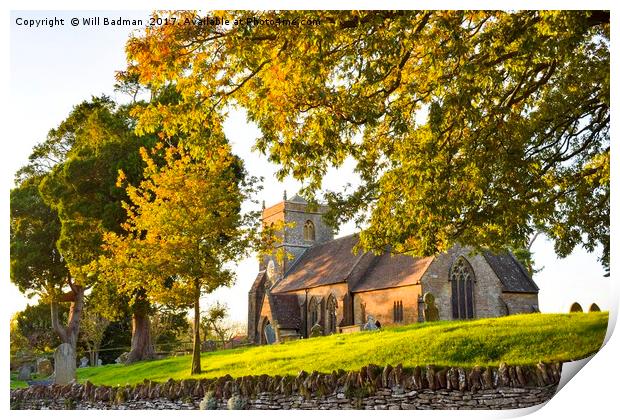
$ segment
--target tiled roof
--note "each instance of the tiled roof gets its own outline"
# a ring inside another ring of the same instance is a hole
[[[358,239],[357,235],[351,235],[317,245],[308,249],[304,253],[285,275],[284,279],[274,286],[272,292],[277,293],[298,290],[336,283],[344,282],[352,271],[362,254],[354,255],[352,250]]]
[[[387,253],[377,257],[374,263],[362,278],[359,283],[354,286],[352,291],[356,292],[382,289],[410,285],[418,283],[428,267],[434,259],[434,257],[415,257],[404,255],[394,255]]]
[[[350,291],[357,292],[376,290],[417,284],[435,257],[416,257],[404,255],[393,255],[388,252],[378,256],[368,253],[353,254],[353,248],[358,240],[358,235],[351,235],[320,244],[306,250],[285,275],[283,279],[272,288],[272,293],[281,293],[312,288],[325,285],[347,282]],[[510,253],[496,254],[484,252],[484,257],[502,283],[504,292],[537,293],[538,288],[518,261]]]
[[[277,321],[278,327],[285,329],[298,329],[301,324],[299,303],[296,295],[292,294],[270,294],[269,297],[272,314]]]
[[[488,251],[483,253],[484,257],[502,283],[504,292],[531,293],[537,293],[539,289],[527,273],[522,265],[516,259],[512,254],[507,253],[494,254]]]

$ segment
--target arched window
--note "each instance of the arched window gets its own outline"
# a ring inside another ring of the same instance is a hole
[[[453,319],[470,319],[474,318],[474,295],[473,293],[475,278],[473,270],[470,264],[463,257],[459,257],[452,266],[450,278],[452,291],[452,305]]]
[[[308,220],[307,220],[304,225],[303,230],[303,234],[304,240],[309,241],[315,241],[315,227],[312,221]]]
[[[309,308],[309,316],[308,318],[310,322],[309,329],[313,328],[312,327],[320,322],[320,305],[321,307],[319,300],[313,297],[310,301]]]
[[[331,334],[336,332],[337,322],[337,302],[336,298],[332,295],[330,295],[327,301],[326,314],[326,323],[327,321],[326,330],[326,334]]]

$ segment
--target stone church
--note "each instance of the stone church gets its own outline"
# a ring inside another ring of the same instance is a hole
[[[282,247],[292,257],[280,262],[272,256],[263,256],[259,263],[259,271],[249,292],[248,323],[248,339],[256,344],[268,344],[315,335],[359,331],[369,318],[381,326],[424,322],[429,313],[422,296],[434,296],[433,319],[443,320],[485,318],[538,311],[538,288],[522,265],[510,254],[495,254],[488,252],[473,254],[466,248],[455,246],[445,253],[430,257],[365,253],[352,253],[358,236],[352,235],[334,239],[332,230],[324,223],[322,216],[328,208],[324,206],[310,208],[305,200],[297,194],[288,201],[285,194],[283,201],[262,211],[263,226],[280,221],[287,224],[277,247]]]

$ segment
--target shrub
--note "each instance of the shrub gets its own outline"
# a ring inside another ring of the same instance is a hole
[[[247,401],[240,396],[238,395],[233,395],[228,401],[227,405],[229,410],[244,410],[247,404]]]
[[[204,397],[199,404],[200,411],[201,410],[216,410],[218,407],[218,402],[213,391],[210,391],[206,392]]]

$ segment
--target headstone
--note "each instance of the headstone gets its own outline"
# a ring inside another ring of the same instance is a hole
[[[85,356],[80,359],[80,363],[79,367],[81,368],[88,367],[89,363],[89,359]]]
[[[375,319],[372,315],[368,315],[366,324],[364,324],[363,329],[364,330],[377,330],[378,328],[376,324],[376,320]]]
[[[38,374],[42,376],[48,376],[52,374],[53,372],[53,367],[51,361],[45,358],[38,358],[37,361],[36,369],[37,373]]]
[[[318,324],[316,324],[312,326],[310,334],[310,337],[318,337],[323,335],[322,327]]]
[[[271,344],[275,343],[276,339],[276,335],[274,330],[271,324],[267,324],[265,327],[264,332],[265,330],[265,336],[267,344]]]
[[[574,302],[571,306],[570,308],[570,312],[572,313],[577,312],[583,312],[583,310],[581,306],[578,302]]]
[[[17,380],[24,381],[30,380],[31,378],[32,370],[30,365],[25,365],[20,368]]]
[[[103,364],[102,359],[99,358],[97,361],[97,366],[102,366]]]
[[[55,350],[54,357],[54,369],[55,384],[65,385],[76,379],[76,355],[71,345],[67,343],[63,343]]]
[[[115,359],[115,362],[118,364],[124,364],[127,362],[129,354],[129,352],[125,352]]]
[[[433,294],[429,292],[424,294],[423,300],[424,302],[424,307],[423,311],[424,315],[424,320],[427,322],[439,321],[439,311],[435,303],[435,298]]]
[[[593,303],[590,305],[589,312],[599,312],[601,311],[600,307],[595,303]]]

